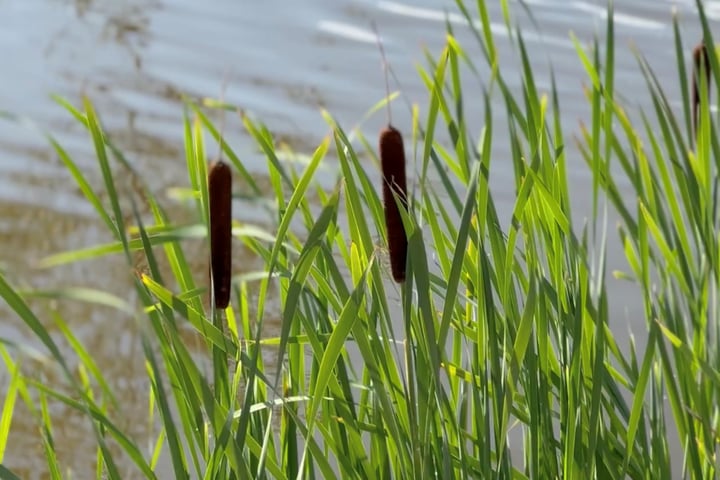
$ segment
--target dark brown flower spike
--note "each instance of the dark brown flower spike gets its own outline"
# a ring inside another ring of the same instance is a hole
[[[210,244],[212,285],[214,296],[215,307],[219,309],[226,309],[230,299],[231,269],[231,229],[232,207],[231,195],[232,187],[232,175],[229,166],[221,161],[212,165],[208,177],[210,224]]]
[[[710,97],[710,91],[709,87],[711,78],[711,67],[705,44],[701,42],[694,48],[693,53],[692,89],[693,119],[693,129],[697,133],[700,102],[700,72],[704,69],[706,81],[708,101]]]
[[[397,194],[403,207],[407,209],[407,192],[403,138],[400,132],[392,126],[388,126],[380,133],[379,147],[383,177],[383,198],[392,275],[394,280],[399,283],[405,281],[407,253],[407,236],[404,227],[400,210],[393,193]]]
[[[376,25],[372,21],[372,27],[376,35],[377,43],[381,56],[386,90],[388,126],[380,132],[379,143],[379,149],[383,179],[383,200],[392,277],[396,282],[401,283],[405,281],[407,256],[407,237],[398,203],[395,198],[394,193],[398,195],[401,204],[406,210],[408,206],[407,197],[406,170],[403,139],[401,133],[396,129],[392,125],[388,76],[388,65],[383,47]]]

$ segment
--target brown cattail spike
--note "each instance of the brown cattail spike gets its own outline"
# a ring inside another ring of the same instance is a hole
[[[217,162],[211,167],[208,177],[210,224],[211,266],[212,284],[214,296],[215,307],[221,309],[227,308],[230,299],[231,263],[231,229],[232,207],[231,195],[232,187],[232,175],[229,166],[222,162]]]
[[[407,209],[407,192],[403,138],[400,132],[392,126],[388,126],[380,133],[379,147],[383,177],[383,195],[385,215],[392,275],[394,280],[399,283],[405,281],[407,249],[407,235],[403,225],[400,210],[393,194],[393,191],[398,195],[402,205]]]
[[[711,68],[707,50],[704,43],[700,42],[693,50],[693,55],[692,90],[693,114],[693,129],[697,132],[700,101],[700,72],[704,69],[706,81],[706,86],[710,86],[711,72]],[[710,98],[710,88],[707,89],[708,99]]]
[[[407,210],[407,192],[403,138],[400,132],[391,125],[392,121],[390,102],[390,93],[388,77],[388,64],[381,39],[376,25],[372,21],[372,27],[375,33],[382,61],[385,84],[387,103],[388,126],[380,132],[379,147],[383,177],[383,196],[385,216],[392,276],[395,281],[399,283],[404,282],[406,275],[407,247],[407,235],[402,221],[402,217],[394,193],[398,195],[401,204]]]

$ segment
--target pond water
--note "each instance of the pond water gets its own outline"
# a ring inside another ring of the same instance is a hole
[[[318,111],[324,107],[348,128],[358,123],[368,109],[385,95],[379,56],[370,22],[376,20],[404,99],[394,104],[393,123],[403,131],[410,130],[410,116],[404,100],[426,106],[426,92],[415,69],[423,60],[423,46],[437,55],[445,39],[444,22],[449,19],[463,45],[479,59],[481,55],[454,3],[447,0],[315,0],[303,2],[260,2],[168,0],[0,0],[0,58],[4,58],[0,110],[17,118],[0,124],[0,265],[16,284],[50,288],[66,285],[98,285],[127,297],[128,273],[123,261],[90,262],[52,270],[36,270],[37,260],[53,252],[111,240],[40,133],[49,130],[82,166],[98,178],[91,141],[67,113],[49,97],[56,93],[78,104],[83,93],[91,97],[107,129],[158,193],[169,187],[186,185],[180,93],[200,97],[220,97],[249,111],[291,147],[309,153],[329,130]],[[513,19],[522,26],[541,89],[549,87],[549,62],[557,76],[566,133],[577,132],[577,123],[589,114],[581,90],[587,79],[569,38],[572,30],[583,44],[605,31],[604,1],[526,0],[532,19],[518,2],[511,2]],[[632,105],[650,105],[631,47],[637,46],[662,79],[667,79],[669,92],[678,99],[672,34],[672,10],[679,14],[685,42],[693,45],[701,36],[693,1],[624,0],[616,2],[617,90]],[[146,415],[144,372],[139,347],[132,333],[135,324],[112,311],[78,305],[62,310],[77,336],[87,345],[107,375],[126,396],[120,402],[129,406],[128,417]],[[69,412],[55,434],[66,440],[65,460],[79,479],[92,474],[91,438],[76,415]],[[32,421],[16,416],[15,431],[27,430],[27,438],[17,434],[8,454],[9,464],[26,478],[35,478],[42,453]],[[611,310],[616,329],[643,332],[645,322],[633,288],[622,282],[610,280]],[[512,165],[506,147],[497,140],[492,172],[495,195],[503,212],[512,207]],[[580,225],[591,211],[587,193],[591,180],[578,154],[570,157],[569,173],[574,192],[575,221]],[[254,171],[261,175],[266,165],[242,130],[236,117],[222,120],[224,134]],[[509,74],[517,60],[506,35],[498,2],[488,2],[505,74],[510,83],[519,86],[521,77]],[[18,321],[0,310],[0,337],[23,343],[27,336]],[[381,111],[363,124],[364,133],[373,138],[386,120]],[[611,243],[608,269],[626,269],[621,251]],[[720,2],[705,2],[714,27],[720,20]],[[504,104],[495,97],[494,114],[502,119]],[[198,246],[197,263],[204,266],[205,252]]]

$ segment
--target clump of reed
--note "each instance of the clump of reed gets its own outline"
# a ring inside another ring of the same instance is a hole
[[[427,111],[414,115],[419,167],[412,199],[413,217],[423,229],[408,239],[402,221],[407,203],[403,137],[390,121],[379,137],[384,199],[367,175],[363,154],[335,120],[326,114],[337,147],[330,162],[339,165],[336,188],[330,193],[314,178],[329,149],[330,138],[321,143],[304,166],[280,160],[269,129],[246,114],[241,117],[246,131],[266,157],[269,188],[261,189],[253,171],[223,138],[202,107],[189,101],[183,127],[190,186],[184,199],[197,207],[199,220],[191,226],[170,220],[149,188],[143,191],[153,208],[151,221],[136,213],[134,225],[126,225],[109,158],[117,152],[88,102],[82,111],[62,103],[91,134],[105,182],[103,194],[58,142],[52,145],[114,239],[112,244],[79,248],[42,260],[48,266],[124,252],[130,267],[140,254],[147,260],[147,272],[133,278],[138,306],[95,291],[30,292],[14,288],[0,271],[0,296],[35,339],[29,358],[11,342],[0,341],[0,357],[9,387],[0,398],[0,478],[13,478],[13,416],[31,412],[48,469],[56,479],[69,470],[56,448],[64,439],[57,411],[81,414],[98,449],[86,452],[95,477],[122,478],[542,478],[716,478],[720,403],[717,280],[720,276],[717,196],[719,153],[715,140],[698,142],[696,155],[688,155],[686,131],[702,91],[690,98],[685,48],[677,48],[678,78],[683,84],[683,122],[662,83],[642,57],[638,58],[654,107],[637,122],[615,84],[613,16],[609,11],[605,50],[589,51],[578,43],[576,52],[593,83],[587,97],[593,113],[579,134],[565,132],[556,82],[542,92],[521,34],[507,35],[518,47],[522,70],[507,71],[495,48],[486,2],[478,1],[476,12],[461,10],[483,47],[486,64],[481,65],[452,33],[461,27],[449,22],[445,47],[419,70],[429,96]],[[124,419],[108,375],[57,313],[49,322],[39,319],[25,298],[44,295],[59,304],[80,299],[117,307],[121,314],[142,320],[142,354],[147,373],[135,398],[147,394],[148,418]],[[207,176],[205,140],[212,136],[248,193],[243,199],[268,210],[267,218],[237,230],[237,239],[260,265],[237,278],[238,307],[214,323],[202,300],[206,271],[194,271],[186,257],[186,242],[206,233],[206,220],[223,226],[218,234],[210,226],[212,265],[218,306],[224,305],[229,291],[229,170],[215,165]],[[597,205],[581,230],[571,209],[569,163],[579,170],[578,151],[596,188],[576,189]],[[394,279],[413,278],[403,288],[401,320],[378,262],[373,234],[386,226]],[[465,101],[478,102],[477,83],[463,83],[463,63],[475,72],[493,71],[481,131],[470,130]],[[510,160],[498,168],[513,169],[515,182],[500,199],[491,187],[494,147],[508,141]],[[640,304],[630,337],[623,319],[613,318],[630,299],[607,287],[612,281],[626,281]],[[607,211],[617,212],[622,269],[609,274]],[[64,383],[26,368],[41,352],[64,370]],[[190,347],[180,326],[192,328],[207,348]],[[356,137],[367,151],[376,149],[358,129]],[[709,70],[701,50],[694,60]],[[683,47],[677,22],[675,44]],[[490,101],[490,90],[505,101]],[[496,110],[505,108],[501,126]],[[575,139],[579,150],[565,148]]]

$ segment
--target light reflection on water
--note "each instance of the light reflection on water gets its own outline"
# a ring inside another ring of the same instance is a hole
[[[51,0],[0,1],[0,58],[8,59],[0,92],[0,109],[34,121],[36,130],[5,120],[0,129],[0,242],[0,268],[12,272],[14,282],[40,288],[54,288],[60,285],[98,285],[123,297],[131,290],[129,273],[120,258],[39,271],[32,268],[38,259],[55,252],[111,240],[37,129],[51,131],[95,181],[100,181],[90,140],[70,116],[48,98],[51,93],[63,94],[77,104],[82,94],[91,96],[108,131],[164,201],[166,188],[187,185],[182,139],[180,93],[223,98],[253,113],[295,150],[308,154],[328,131],[318,109],[327,108],[344,126],[356,125],[368,108],[385,95],[379,57],[369,21],[377,21],[404,98],[394,104],[393,121],[403,130],[409,130],[410,116],[404,100],[426,105],[427,94],[414,68],[422,59],[423,46],[437,53],[445,38],[443,22],[450,20],[467,51],[479,59],[481,53],[453,2],[372,0],[293,2],[243,2],[219,0],[203,4],[187,0],[169,2],[130,0],[115,2]],[[522,25],[540,88],[549,88],[549,62],[553,64],[559,84],[566,132],[577,131],[578,120],[588,117],[581,86],[588,83],[568,36],[571,29],[582,43],[602,34],[605,24],[604,1],[526,0],[539,27],[539,32],[517,2],[513,4],[514,19]],[[644,85],[629,46],[635,43],[678,99],[671,30],[671,5],[678,10],[685,41],[692,45],[700,36],[691,1],[644,1],[616,2],[618,93],[632,104],[648,105]],[[124,418],[146,418],[147,389],[134,320],[110,310],[62,304],[61,312],[123,395]],[[94,443],[85,423],[68,411],[54,433],[67,448],[63,453],[79,479],[92,472],[89,454]],[[35,439],[34,422],[18,414],[12,428],[29,435],[14,435],[8,456],[31,479],[42,453]],[[643,314],[634,301],[636,291],[617,281],[608,283],[618,329],[644,328]],[[496,141],[493,168],[494,188],[502,213],[513,205],[512,174],[506,146]],[[489,2],[492,25],[509,85],[519,89],[521,79],[510,74],[517,61],[496,2]],[[223,121],[225,135],[254,173],[263,173],[265,163],[233,118]],[[589,199],[582,195],[591,181],[580,158],[570,158],[569,173],[577,200],[573,205],[579,225],[589,213]],[[17,320],[0,310],[0,336],[17,341],[27,341]],[[199,279],[207,269],[203,243],[190,247]],[[382,112],[362,124],[367,137],[373,137],[386,121]],[[611,243],[608,269],[626,269],[620,249]],[[483,105],[467,105],[471,125],[479,130]],[[720,2],[706,2],[709,18],[720,21]],[[502,99],[497,96],[493,110],[499,125],[504,119]],[[49,318],[47,302],[33,301],[45,318]],[[140,439],[149,427],[131,423]],[[177,204],[178,215],[188,215]]]

